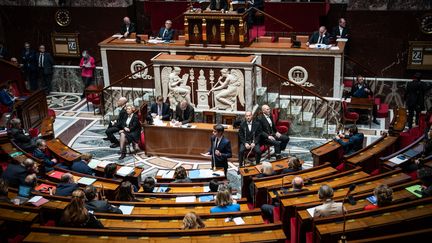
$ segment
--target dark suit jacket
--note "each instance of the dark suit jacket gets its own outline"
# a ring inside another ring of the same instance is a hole
[[[162,38],[162,40],[169,41],[173,39],[174,34],[174,30],[171,28],[172,29],[167,29],[167,30],[165,34],[166,35],[162,35],[164,34],[165,29],[166,28],[162,27],[159,32],[158,35],[158,37]]]
[[[264,7],[264,0],[254,0],[253,7],[257,8],[262,10]]]
[[[339,38],[336,36],[340,36],[340,38],[349,38],[349,31],[347,27],[343,28],[342,33],[342,35],[341,35],[339,30],[339,26],[336,26],[332,28],[332,37],[336,39],[337,38]]]
[[[361,88],[360,87],[358,83],[357,83],[353,85],[351,91],[351,97],[363,98],[367,98],[370,96],[372,96],[372,92],[370,86],[365,83],[364,82]],[[369,91],[365,91],[366,87],[368,90]]]
[[[13,98],[6,89],[2,89],[1,91],[0,89],[0,103],[12,109],[14,102]]]
[[[211,10],[219,10],[224,9],[225,11],[228,10],[228,4],[226,0],[220,0],[220,8],[218,9],[216,7],[216,0],[211,0],[209,7]]]
[[[120,129],[122,128],[122,124],[124,124],[127,119],[127,115],[128,116],[125,108],[122,108],[119,113],[115,126],[116,126]]]
[[[182,124],[186,124],[189,123],[194,122],[194,108],[190,105],[188,105],[184,112],[184,116],[182,118],[182,111],[179,103],[179,105],[176,106],[175,119],[178,121],[182,122]]]
[[[140,141],[141,129],[141,125],[138,118],[137,114],[134,113],[128,126],[126,124],[127,117],[121,125],[120,131],[126,127],[130,128],[130,132],[126,132],[133,138],[134,142],[138,142]]]
[[[255,142],[253,143],[258,144],[261,133],[261,125],[259,121],[253,120],[252,123],[252,127],[250,131],[249,130],[247,123],[247,121],[243,121],[240,126],[239,131],[239,138],[240,144],[250,143]]]
[[[50,53],[46,52],[45,51],[42,55],[44,56],[43,61],[43,73],[46,74],[51,74],[53,73],[53,69],[54,61]],[[41,53],[39,52],[36,56],[37,60],[37,64],[39,68],[39,61],[40,55]]]
[[[130,34],[131,33],[136,33],[136,29],[135,24],[131,22],[129,26],[129,36]],[[124,34],[127,30],[127,28],[125,24],[123,23],[121,27],[121,30],[120,32],[123,36]]]
[[[18,188],[19,185],[23,185],[25,182],[25,178],[28,174],[26,168],[19,164],[17,164],[9,163],[9,164],[4,172],[2,176],[5,181],[7,181],[10,187]]]
[[[55,195],[60,196],[71,196],[73,191],[79,189],[79,188],[78,184],[74,183],[59,183],[57,187]]]
[[[315,31],[311,36],[309,39],[309,44],[317,44],[319,39],[320,34],[319,33],[318,31]],[[322,44],[324,44],[328,45],[329,43],[329,39],[330,35],[329,33],[325,33],[322,40]]]
[[[32,49],[31,48],[27,54],[25,49],[23,49],[21,53],[21,58],[24,70],[27,71],[32,71],[36,70],[37,66],[37,60],[36,56],[37,54],[35,50]]]
[[[424,97],[425,93],[428,88],[424,82],[417,80],[409,82],[408,82],[405,95],[406,104],[408,108],[409,108],[416,109],[414,108],[424,109]]]
[[[346,136],[344,137],[350,139],[346,142],[342,141],[344,140],[339,139],[335,140],[340,144],[341,144],[345,152],[345,155],[348,155],[353,153],[357,151],[362,149],[363,145],[364,135],[363,133],[358,133],[351,136]]]
[[[13,139],[16,145],[22,149],[28,152],[33,152],[33,151],[35,148],[35,146],[31,137],[24,134],[24,133],[23,129],[13,128],[12,128],[8,130],[8,136],[12,139]]]
[[[216,137],[212,136],[210,140],[211,141],[211,145],[208,152],[212,155],[212,162],[216,167],[220,167],[227,168],[228,166],[228,158],[232,157],[231,143],[230,142],[227,138],[223,137],[222,138],[217,147],[214,149],[214,144]],[[220,150],[218,151],[222,154],[219,156],[213,155],[214,150]]]
[[[122,214],[122,212],[119,208],[115,207],[114,207],[106,201],[104,200],[93,200],[91,201],[86,203],[85,207],[87,208],[85,209],[92,211],[96,213],[113,213]]]
[[[162,106],[162,120],[169,121],[171,118],[171,111],[169,105],[167,103],[163,103]],[[150,113],[158,113],[158,110],[157,103],[153,103],[151,106],[150,111]],[[149,114],[150,116],[152,115],[150,114]]]
[[[271,120],[272,124],[272,126],[271,127],[264,115],[261,115],[257,120],[260,122],[261,126],[261,134],[260,138],[264,140],[267,139],[270,135],[274,136],[276,133],[277,132],[275,124],[273,120],[272,115],[269,116]]]
[[[73,170],[73,171],[85,174],[92,175],[94,174],[93,170],[88,166],[86,162],[81,160],[82,161],[77,161],[73,162],[72,167],[71,165],[71,170]]]
[[[50,160],[52,159],[48,156],[42,151],[38,148],[36,148],[33,152],[33,156],[39,159],[43,160],[44,166],[45,171],[43,172],[48,172],[53,170],[53,166],[56,164]]]

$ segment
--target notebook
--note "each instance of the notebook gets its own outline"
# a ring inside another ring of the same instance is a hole
[[[49,193],[49,188],[53,189],[52,190],[56,189],[56,186],[47,184],[42,184],[38,185],[36,188],[35,186],[35,190],[43,193]]]
[[[66,173],[59,171],[55,171],[51,173],[50,172],[49,176],[57,179],[60,180],[62,175]]]
[[[420,198],[422,197],[421,188],[421,186],[419,185],[415,185],[405,188],[407,190],[411,193]]]
[[[377,198],[373,195],[366,198],[369,202],[370,202],[375,205],[377,205]]]
[[[214,196],[212,195],[205,195],[203,196],[199,196],[198,198],[200,203],[201,202],[209,202],[213,200],[214,200]]]
[[[116,174],[120,176],[123,176],[124,177],[131,174],[133,171],[134,173],[134,168],[132,167],[128,167],[125,166],[121,167],[121,168],[117,170]]]
[[[132,212],[134,208],[134,206],[128,205],[120,205],[119,208],[122,212],[122,213],[126,215],[130,215]]]
[[[83,177],[77,181],[80,184],[82,184],[87,186],[92,184],[97,180],[94,178]]]
[[[96,159],[92,159],[88,164],[89,167],[93,169],[95,169],[101,161]]]
[[[179,196],[181,197],[176,197],[176,203],[194,203],[196,200],[196,196]]]

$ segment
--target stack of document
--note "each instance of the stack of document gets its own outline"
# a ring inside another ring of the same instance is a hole
[[[117,170],[116,174],[123,177],[130,175],[134,170],[134,168],[132,167],[128,167],[125,166],[121,167],[121,168]]]
[[[83,177],[77,181],[77,183],[82,184],[87,186],[92,184],[97,180],[94,178]]]
[[[307,211],[311,216],[312,217],[314,217],[315,207],[311,207],[313,208],[308,208]]]
[[[46,199],[41,196],[35,196],[33,197],[28,201],[26,202],[31,203],[35,206],[38,207],[50,201]]]
[[[176,197],[176,203],[192,203],[196,201],[196,196],[179,196],[181,197]]]
[[[93,169],[95,169],[102,161],[96,159],[92,159],[88,164],[89,167]]]
[[[97,166],[98,167],[103,168],[107,167],[105,166],[109,164],[114,162],[111,161],[104,161],[100,162]]]
[[[122,213],[126,215],[130,215],[132,212],[134,208],[134,206],[130,205],[120,205],[119,208],[122,212]]]
[[[396,156],[390,159],[389,161],[396,164],[400,164],[408,160],[410,158],[408,157],[403,155],[400,155]]]

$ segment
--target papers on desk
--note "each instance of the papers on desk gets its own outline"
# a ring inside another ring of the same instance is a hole
[[[29,203],[33,203],[38,201],[43,197],[41,196],[35,196],[28,200]]]
[[[189,173],[189,178],[193,179],[200,178],[200,170],[190,170]]]
[[[199,154],[205,157],[211,157],[211,155],[206,153],[201,153]]]
[[[237,225],[240,225],[245,224],[244,219],[243,221],[242,217],[235,217],[237,218],[233,218],[233,222]]]
[[[163,40],[153,39],[151,39],[146,42],[150,43],[155,44],[165,43],[165,41]]]
[[[336,41],[339,42],[347,42],[348,40],[348,38],[337,38]]]
[[[408,160],[410,158],[404,155],[399,155],[397,156],[396,156],[390,159],[389,161],[396,164],[400,164]]]
[[[131,174],[134,170],[134,169],[135,168],[131,167],[124,166],[122,167],[121,168],[117,170],[116,174],[120,176],[124,177]]]
[[[372,203],[372,204],[377,205],[377,198],[373,195],[366,198],[366,200],[367,200]]]
[[[315,207],[311,207],[313,208],[308,208],[307,211],[311,216],[311,217],[315,217],[314,216]]]
[[[128,205],[120,205],[119,208],[125,216],[126,215],[130,215],[132,212],[134,208],[134,206]]]
[[[209,202],[214,200],[214,196],[212,195],[206,195],[202,196],[199,196],[198,198],[199,202]]]
[[[310,43],[309,48],[314,49],[328,49],[332,46],[331,45],[321,44],[311,44]]]
[[[179,196],[181,197],[176,197],[176,203],[192,203],[196,201],[196,196]]]
[[[134,42],[137,40],[135,39],[126,39],[123,41],[128,42]]]
[[[420,198],[422,197],[421,189],[422,191],[422,189],[420,185],[415,185],[405,188],[407,190],[411,193]]]
[[[210,190],[209,186],[207,185],[208,186],[203,186],[203,192],[209,192]]]
[[[162,121],[163,120],[158,119],[154,119],[153,121],[153,125],[158,126],[166,126],[167,124]]]
[[[48,175],[53,178],[58,179],[60,180],[62,175],[66,173],[59,171],[55,171],[50,174]]]
[[[120,34],[115,34],[113,35],[112,36],[112,37],[117,38],[121,38],[124,36]]]
[[[77,183],[82,184],[87,186],[92,184],[97,180],[94,178],[83,177],[77,181]]]
[[[98,165],[98,164],[102,162],[102,161],[95,159],[91,159],[91,160],[88,164],[89,167],[93,169],[95,169]]]
[[[97,166],[98,167],[103,168],[107,167],[105,166],[109,164],[114,162],[111,161],[104,161],[100,162]]]
[[[339,50],[341,49],[337,46],[334,46],[330,47],[330,50]]]
[[[213,170],[207,169],[201,169],[203,170],[199,170],[199,178],[208,178],[213,177]]]
[[[32,197],[29,201],[26,202],[32,203],[34,206],[38,207],[50,201],[46,199],[41,196],[36,196]]]
[[[164,192],[169,188],[166,186],[161,186],[159,187],[155,187],[153,190],[153,192]]]

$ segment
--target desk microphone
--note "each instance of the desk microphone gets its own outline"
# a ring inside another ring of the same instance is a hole
[[[342,243],[347,243],[346,236],[345,237],[346,220],[346,213],[343,205],[345,201],[351,192],[356,188],[356,184],[351,184],[349,187],[349,189],[346,194],[342,202],[342,206],[343,220],[343,229],[341,237],[339,241],[337,242]]]

